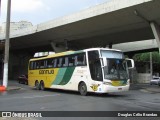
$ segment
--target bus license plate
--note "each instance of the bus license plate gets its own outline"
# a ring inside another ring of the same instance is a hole
[[[122,88],[118,88],[118,90],[122,90]]]

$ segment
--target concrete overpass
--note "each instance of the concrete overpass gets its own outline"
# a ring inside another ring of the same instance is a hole
[[[40,24],[22,31],[18,31],[11,34],[11,50],[19,50],[26,49],[29,51],[41,51],[52,50],[53,47],[56,52],[58,46],[64,45],[65,40],[69,41],[70,46],[79,49],[90,47],[95,47],[99,46],[103,47],[111,43],[115,44],[120,43],[137,41],[150,39],[154,39],[155,37],[159,38],[160,35],[157,37],[156,35],[160,34],[160,33],[157,32],[159,28],[160,22],[160,13],[159,15],[160,7],[160,1],[158,0],[112,0],[112,1],[101,4],[76,13],[68,16],[66,16]],[[1,34],[0,39],[2,40],[6,39]],[[157,40],[158,45],[160,48],[159,40]],[[156,31],[154,30],[156,26]]]
[[[113,49],[117,49],[121,50],[125,53],[135,53],[133,54],[137,53],[149,51],[158,51],[158,47],[157,43],[155,39],[150,39],[152,40],[146,40],[133,42],[129,42],[125,43],[115,44],[113,45]]]
[[[115,44],[129,42],[144,40],[152,39],[156,39],[157,44],[160,49],[160,13],[159,15],[160,7],[160,0],[112,0],[112,1],[104,3],[70,15],[59,18],[49,21],[45,23],[39,24],[33,27],[12,33],[11,34],[11,38],[10,42],[11,44],[10,48],[11,54],[10,60],[12,63],[9,73],[13,75],[10,76],[16,76],[17,73],[23,73],[27,71],[27,63],[29,58],[33,56],[33,52],[42,51],[54,50],[55,52],[64,51],[65,49],[65,42],[63,41],[67,41],[71,49],[81,49],[91,47],[104,47],[111,43]],[[0,41],[5,39],[4,35],[0,35]]]

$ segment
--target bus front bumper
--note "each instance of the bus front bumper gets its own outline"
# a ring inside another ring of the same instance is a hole
[[[130,86],[131,85],[119,86],[115,86],[107,85],[103,85],[103,89],[102,87],[104,93],[108,93],[117,92],[121,92],[128,91]]]

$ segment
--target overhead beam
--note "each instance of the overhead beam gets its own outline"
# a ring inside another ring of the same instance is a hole
[[[64,46],[61,46],[52,41],[50,43],[52,48],[55,53],[67,51],[66,50]]]

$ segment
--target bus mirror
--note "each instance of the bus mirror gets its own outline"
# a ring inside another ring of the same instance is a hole
[[[134,68],[134,60],[132,59],[126,59],[126,61],[128,69],[130,69]]]

